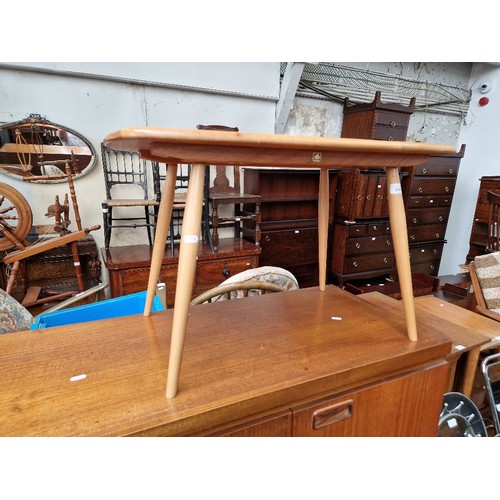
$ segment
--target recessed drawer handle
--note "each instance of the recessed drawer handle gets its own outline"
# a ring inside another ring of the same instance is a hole
[[[443,216],[439,216],[438,219],[439,222],[442,222],[443,220]]]
[[[271,239],[272,238],[268,235],[265,236],[265,241],[269,242]]]
[[[448,172],[449,172],[450,175],[454,173],[454,171],[451,167]]]
[[[450,188],[446,186],[444,190],[445,192],[449,192]]]
[[[417,218],[413,218],[412,221],[412,222],[416,224],[418,220]]]
[[[390,136],[386,139],[389,141],[393,141],[394,140],[392,136]]]
[[[421,173],[425,175],[427,172],[426,168],[423,168],[421,172]]]
[[[356,243],[355,246],[358,250],[359,249],[361,245],[359,244],[361,243]]]
[[[315,411],[312,416],[312,426],[313,430],[316,430],[352,417],[354,400],[350,400],[345,402],[340,403]]]
[[[395,127],[396,126],[396,122],[395,121],[391,121],[390,124],[391,127]]]
[[[418,192],[421,193],[423,192],[423,190],[420,186],[420,188],[418,188]]]

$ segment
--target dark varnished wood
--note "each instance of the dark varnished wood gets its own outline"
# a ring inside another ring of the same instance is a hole
[[[177,398],[165,398],[165,377],[169,352],[172,311],[155,312],[149,317],[139,315],[0,336],[0,362],[3,368],[0,383],[0,435],[29,436],[193,435],[214,434],[213,429],[233,428],[242,422],[281,412],[298,405],[376,383],[441,362],[450,350],[450,342],[442,335],[442,325],[429,315],[418,315],[419,339],[409,342],[404,329],[405,320],[403,314],[391,314],[335,286],[327,286],[324,292],[312,288],[191,307],[190,326],[185,339],[182,370]],[[86,379],[71,382],[70,377],[86,374]],[[411,435],[423,432],[416,422]],[[442,389],[437,382],[435,389],[438,393]],[[428,410],[437,414],[438,407]]]

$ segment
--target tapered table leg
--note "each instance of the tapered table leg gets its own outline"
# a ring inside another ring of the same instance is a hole
[[[329,207],[329,174],[328,169],[320,169],[320,177],[318,203],[318,248],[319,270],[319,286],[321,291],[325,291],[326,287],[327,261],[328,229]]]
[[[149,278],[144,311],[144,316],[151,316],[153,302],[160,273],[172,213],[177,172],[177,165],[168,165],[163,193],[161,197],[157,220]]]
[[[399,176],[399,169],[396,167],[386,167],[389,205],[390,224],[395,254],[398,276],[406,320],[408,338],[413,341],[417,341],[417,333],[414,302],[410,262],[407,229],[402,192]]]
[[[175,300],[173,315],[172,334],[168,369],[166,394],[167,398],[174,398],[177,392],[184,340],[186,330],[196,268],[196,260],[197,256],[203,204],[204,175],[206,166],[202,164],[193,164],[191,171],[188,188],[182,227]]]

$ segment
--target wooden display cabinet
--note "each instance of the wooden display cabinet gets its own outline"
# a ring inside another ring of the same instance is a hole
[[[319,172],[314,170],[298,170],[266,168],[244,168],[244,190],[248,193],[261,195],[261,245],[260,266],[277,266],[287,269],[295,275],[301,287],[318,286],[318,208]],[[329,224],[332,224],[334,202],[337,183],[337,171],[331,170],[329,174],[330,198],[330,209]],[[253,242],[253,226],[251,222],[245,222],[243,228],[243,236]]]

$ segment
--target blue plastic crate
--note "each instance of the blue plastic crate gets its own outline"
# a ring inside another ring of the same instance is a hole
[[[43,313],[38,316],[30,329],[33,330],[78,323],[124,316],[143,313],[147,291],[144,291],[106,300],[51,312]],[[153,302],[152,311],[162,311],[164,308],[159,298],[155,296]]]

